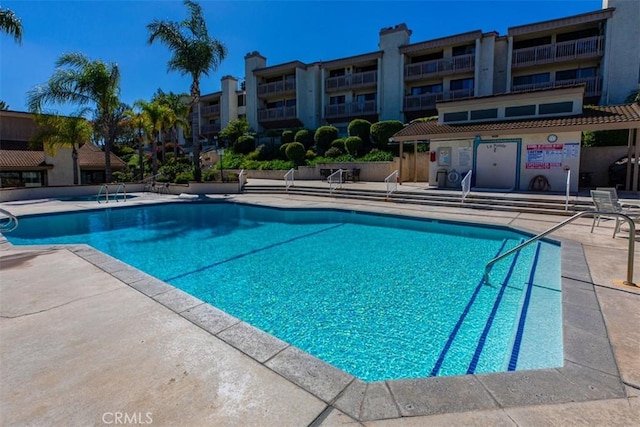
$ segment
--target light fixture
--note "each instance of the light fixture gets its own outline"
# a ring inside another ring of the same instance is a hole
[[[553,134],[549,134],[551,135],[548,135],[547,140],[548,142],[553,143],[557,141],[557,135]]]

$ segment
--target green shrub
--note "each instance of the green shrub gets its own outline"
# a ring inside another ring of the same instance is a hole
[[[363,142],[361,138],[357,136],[347,137],[344,143],[345,149],[350,155],[356,156],[362,151],[363,147]]]
[[[226,151],[222,158],[222,164],[224,169],[241,169],[243,163],[245,159],[245,156],[241,154]],[[220,169],[219,162],[215,166],[216,169]]]
[[[286,160],[287,159],[286,154],[286,150],[290,143],[285,143],[280,145],[279,150],[280,157],[282,160]]]
[[[276,160],[271,160],[273,161],[265,162],[266,164],[263,170],[288,170],[294,167],[295,166],[294,162],[290,161]]]
[[[345,139],[343,138],[339,138],[334,140],[333,140],[330,145],[330,148],[336,148],[340,150],[342,154],[346,152],[345,145]]]
[[[112,182],[132,182],[133,180],[133,175],[131,172],[127,171],[116,171],[112,173]]]
[[[403,129],[404,127],[403,123],[399,121],[395,120],[389,120],[387,121],[382,121],[375,123],[371,126],[371,137],[377,148],[383,150],[387,149],[388,145],[388,139],[392,137],[396,133]]]
[[[286,130],[282,132],[281,139],[281,144],[284,144],[294,142],[294,139],[295,135],[293,131],[289,130]]]
[[[212,169],[208,169],[210,170],[203,171],[202,176],[203,181],[208,182],[215,181],[216,179],[216,170]]]
[[[367,144],[370,140],[370,134],[371,124],[369,121],[362,119],[354,119],[349,123],[348,128],[348,132],[349,136],[358,136],[362,140],[363,144]]]
[[[333,126],[320,126],[316,131],[314,135],[315,148],[318,153],[322,155],[331,145],[332,141],[336,140],[338,137],[338,129]]]
[[[389,152],[385,151],[381,151],[376,149],[374,149],[361,158],[362,161],[367,161],[371,162],[376,161],[393,161],[393,154]]]
[[[182,172],[177,175],[175,179],[175,182],[179,184],[184,184],[194,180],[193,172],[189,171],[190,172]]]
[[[294,141],[300,143],[304,146],[305,150],[311,148],[311,147],[314,143],[314,136],[312,132],[306,129],[301,129],[303,130],[300,130],[295,134]]]
[[[255,137],[248,135],[244,135],[237,138],[233,145],[233,149],[236,153],[243,154],[247,154],[255,150]]]
[[[260,151],[257,149],[247,154],[245,158],[248,160],[260,160]]]
[[[231,120],[223,130],[219,133],[219,137],[227,139],[233,144],[235,143],[237,139],[248,132],[249,128],[249,122],[244,118],[235,120]]]
[[[315,158],[318,155],[312,150],[307,150],[305,155],[306,159],[310,160]]]
[[[339,148],[335,147],[330,147],[325,153],[325,155],[326,157],[334,159],[342,155],[342,153]]]
[[[158,173],[167,178],[167,182],[174,182],[178,174],[185,172],[190,172],[192,168],[191,164],[186,164],[181,162],[177,162],[175,158],[171,158],[163,165],[158,169]]]
[[[628,130],[624,129],[625,130],[615,130],[593,131],[584,131],[583,136],[582,145],[585,147],[612,146],[626,146],[628,143]]]
[[[305,161],[305,155],[306,151],[304,145],[298,142],[288,144],[286,151],[286,155],[289,160],[293,162],[297,165],[302,165]]]

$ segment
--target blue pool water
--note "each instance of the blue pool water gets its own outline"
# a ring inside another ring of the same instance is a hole
[[[88,201],[98,201],[98,196],[95,194],[91,195],[81,196],[75,196],[61,197],[57,200],[64,201],[73,201],[77,202]],[[115,195],[117,194],[111,194],[108,196],[109,202],[124,202],[125,195],[121,194]],[[139,196],[128,194],[126,196],[126,200],[132,199]],[[103,195],[100,196],[100,201],[104,203],[106,201],[106,197]]]
[[[560,246],[551,242],[539,242],[496,264],[491,273],[491,286],[482,283],[485,262],[530,237],[507,229],[332,210],[288,210],[222,203],[182,203],[19,218],[21,227],[6,236],[12,244],[88,244],[177,287],[365,381],[547,368],[563,365],[560,277]]]

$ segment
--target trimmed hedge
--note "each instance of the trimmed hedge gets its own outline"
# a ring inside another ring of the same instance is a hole
[[[311,131],[310,131],[306,129],[301,129],[303,130],[300,130],[295,134],[294,141],[300,143],[304,146],[305,150],[311,148],[314,143],[314,136]]]
[[[293,131],[289,130],[286,130],[282,132],[281,139],[281,144],[284,144],[294,142],[294,137],[295,135]]]
[[[348,132],[349,136],[355,136],[360,137],[364,145],[370,141],[370,130],[372,125],[369,121],[362,119],[354,119],[349,123],[348,128]]]
[[[255,137],[248,135],[244,135],[237,138],[233,145],[233,150],[237,153],[243,154],[247,154],[255,150]]]
[[[345,144],[345,140],[344,138],[340,138],[332,141],[330,145],[330,148],[335,148],[339,149],[342,153],[345,153],[346,151]]]
[[[371,127],[371,137],[376,145],[379,149],[383,150],[387,149],[388,145],[388,139],[398,132],[404,128],[404,124],[402,122],[395,120],[390,120],[386,121],[382,121],[374,123]]]
[[[305,163],[305,158],[306,152],[305,148],[303,144],[298,142],[287,144],[285,151],[286,155],[289,160],[293,162],[297,165],[301,165]]]
[[[333,126],[320,126],[316,131],[314,135],[315,146],[316,152],[322,155],[330,146],[332,142],[338,138],[338,129]]]
[[[346,152],[356,157],[360,151],[361,152],[363,148],[363,142],[361,138],[357,136],[352,136],[347,138],[344,142],[344,146],[346,150]]]
[[[343,154],[338,147],[330,147],[325,153],[325,157],[330,158],[336,158],[342,155]]]

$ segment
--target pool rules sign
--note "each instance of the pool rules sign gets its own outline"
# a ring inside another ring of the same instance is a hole
[[[563,153],[563,144],[550,143],[552,144],[528,144],[526,148],[527,154],[525,169],[549,169],[562,167]]]

